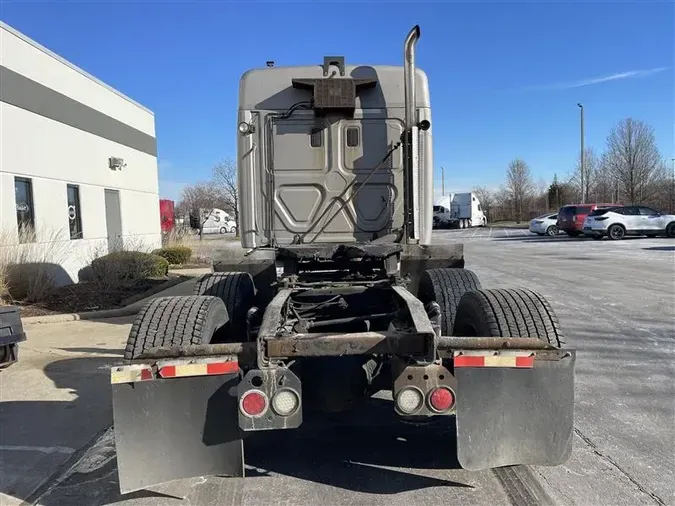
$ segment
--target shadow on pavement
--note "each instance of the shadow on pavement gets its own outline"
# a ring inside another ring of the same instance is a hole
[[[372,399],[355,413],[347,413],[327,419],[306,420],[298,430],[261,432],[250,435],[245,441],[246,475],[248,480],[265,480],[277,476],[287,476],[357,492],[385,495],[436,487],[474,488],[467,484],[415,474],[406,469],[457,469],[454,419],[446,418],[439,423],[418,427],[402,423],[393,412],[391,402],[378,399]],[[40,501],[43,506],[81,505],[85,497],[87,506],[95,506],[151,497],[162,499],[158,504],[171,504],[168,499],[191,500],[193,494],[201,494],[193,480],[180,480],[152,488],[162,491],[145,490],[124,495],[120,495],[112,430],[109,430],[97,441],[72,474]],[[236,482],[241,478],[210,477],[208,482],[200,481],[203,487],[215,488],[242,488]],[[220,480],[235,481],[229,485]]]
[[[308,420],[300,430],[274,433],[259,433],[247,440],[245,448],[247,465],[267,471],[354,491],[377,494],[394,494],[431,487],[471,487],[465,484],[406,472],[406,468],[423,469],[460,469],[456,456],[456,448],[454,419],[449,418],[439,419],[437,423],[422,427],[405,424],[394,414],[391,402],[373,398],[357,414],[339,416],[331,420]],[[390,469],[396,467],[401,470]]]
[[[27,500],[54,478],[59,471],[76,457],[78,449],[87,444],[94,435],[110,424],[111,419],[109,377],[109,366],[119,361],[118,357],[81,357],[54,361],[45,365],[43,371],[54,384],[56,392],[48,387],[47,395],[58,400],[11,400],[0,403],[0,444],[4,450],[0,452],[0,492],[21,500]],[[19,374],[3,378],[3,389],[21,389],[46,388],[40,380],[36,382],[34,370],[28,369]],[[91,350],[99,353],[103,350]]]
[[[643,250],[658,251],[675,251],[675,246],[655,246],[653,247],[648,247],[642,248]]]
[[[569,242],[590,241],[593,239],[580,237],[574,238],[565,235],[551,236],[546,236],[530,235],[532,236],[520,235],[522,236],[500,237],[492,238],[496,241],[500,242],[504,241],[511,242],[536,243],[543,242]]]

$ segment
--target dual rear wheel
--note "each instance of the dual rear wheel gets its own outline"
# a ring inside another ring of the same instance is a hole
[[[255,297],[255,285],[249,273],[232,273],[214,273],[203,276],[197,283],[194,290],[194,295],[188,296],[161,297],[153,300],[140,311],[131,329],[125,352],[125,359],[130,360],[136,359],[146,350],[157,347],[177,347],[208,344],[214,342],[247,341],[247,312],[253,306]]]
[[[418,297],[424,304],[437,302],[441,313],[441,334],[448,336],[477,337],[530,337],[543,339],[558,347],[562,345],[563,339],[557,318],[548,302],[542,295],[527,289],[483,289],[475,273],[467,269],[448,269],[429,269],[421,275]],[[252,277],[246,273],[215,273],[203,276],[194,288],[195,295],[189,296],[157,298],[142,309],[132,327],[124,356],[128,361],[137,358],[148,348],[208,344],[212,342],[245,341],[247,337],[246,312],[254,305],[255,289]]]
[[[563,338],[558,320],[549,303],[541,294],[528,289],[482,289],[476,274],[466,269],[432,269],[424,272],[420,280],[418,296],[423,303],[435,302],[439,304],[441,311],[441,334],[448,336],[471,337],[529,337],[542,339],[557,347],[563,346]]]

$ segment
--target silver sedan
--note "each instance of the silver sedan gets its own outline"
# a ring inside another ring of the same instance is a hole
[[[529,230],[531,233],[535,233],[539,235],[543,235],[554,236],[559,234],[559,230],[557,226],[557,213],[553,214],[546,214],[533,219],[529,222]]]

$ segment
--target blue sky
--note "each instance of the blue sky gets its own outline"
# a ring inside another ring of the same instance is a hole
[[[209,177],[211,165],[223,158],[235,156],[237,83],[242,72],[272,59],[279,65],[320,64],[325,54],[342,54],[352,63],[401,64],[402,40],[413,23],[420,23],[423,35],[418,46],[418,64],[430,76],[437,188],[440,188],[440,165],[445,167],[446,190],[470,190],[474,185],[500,186],[508,162],[518,156],[528,161],[536,180],[567,175],[576,162],[579,142],[579,101],[586,107],[586,145],[602,150],[609,128],[628,115],[653,125],[661,152],[666,159],[674,158],[674,4],[670,2],[547,2],[438,2],[408,4],[401,2],[261,2],[187,1],[183,2],[127,1],[0,1],[0,19],[155,111],[162,196],[177,198],[182,185]]]

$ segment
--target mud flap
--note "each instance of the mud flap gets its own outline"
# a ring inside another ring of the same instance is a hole
[[[207,475],[221,475],[242,477],[244,473],[243,444],[238,423],[237,386],[238,374],[162,379],[112,385],[113,413],[120,489],[123,494],[172,480]]]
[[[575,352],[566,350],[561,360],[535,360],[533,368],[481,367],[467,367],[455,368],[455,375],[458,381],[457,396],[457,445],[458,461],[467,470],[478,470],[520,464],[554,466],[565,462],[571,453],[573,433],[574,393],[574,374]]]

